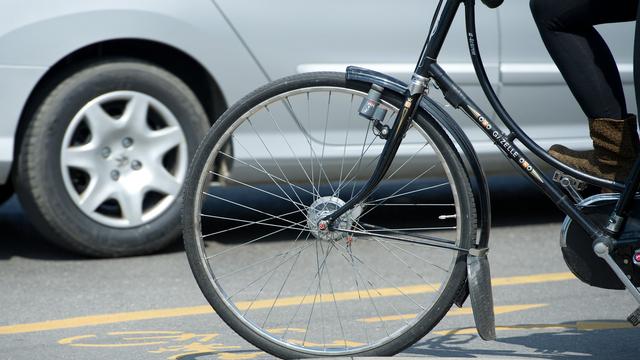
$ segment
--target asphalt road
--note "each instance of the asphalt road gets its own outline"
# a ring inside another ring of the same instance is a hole
[[[236,359],[271,358],[238,337],[211,311],[192,278],[185,256],[179,244],[161,254],[144,257],[102,260],[85,259],[63,251],[44,242],[26,220],[17,201],[14,199],[0,208],[0,347],[0,359]],[[491,257],[498,340],[491,342],[481,341],[473,329],[473,319],[468,308],[453,311],[429,334],[401,355],[410,356],[452,358],[488,358],[507,359],[515,357],[553,359],[640,359],[640,328],[632,328],[623,320],[636,306],[627,293],[590,288],[569,274],[557,245],[562,217],[545,199],[520,188],[494,185],[494,224],[491,243]]]

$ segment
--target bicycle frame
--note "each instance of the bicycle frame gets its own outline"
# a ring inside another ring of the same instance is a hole
[[[579,224],[596,241],[602,241],[612,250],[615,246],[614,237],[620,232],[633,201],[633,196],[640,182],[640,158],[636,160],[630,175],[625,184],[598,178],[571,168],[550,156],[525,133],[510,116],[496,95],[486,74],[478,47],[475,24],[475,0],[446,0],[442,9],[434,31],[425,43],[418,62],[402,108],[399,112],[373,176],[358,194],[341,208],[325,219],[329,226],[350,208],[368,196],[383,178],[412,119],[429,81],[433,79],[442,91],[446,99],[453,107],[462,111],[475,122],[502,152],[504,156],[516,163],[517,167],[528,177],[566,214]],[[465,8],[465,18],[470,55],[481,86],[490,103],[498,116],[510,131],[507,135],[499,128],[447,74],[437,63],[437,58],[459,8],[464,2]],[[512,141],[517,140],[535,155],[556,169],[576,178],[600,187],[621,191],[623,192],[607,223],[601,226],[594,223],[580,212],[571,198],[564,194],[560,187],[539,170],[533,161],[529,160]]]
[[[640,292],[618,266],[611,254],[618,245],[616,239],[623,229],[633,203],[636,190],[640,182],[640,157],[636,159],[630,174],[624,184],[599,178],[570,168],[549,155],[527,135],[510,116],[496,95],[486,74],[479,51],[475,25],[475,0],[446,0],[434,30],[426,40],[410,84],[404,91],[404,102],[391,129],[380,158],[372,176],[360,191],[339,209],[323,219],[319,225],[335,231],[333,223],[351,208],[368,197],[383,179],[410,124],[422,101],[431,80],[435,81],[447,101],[455,108],[465,113],[502,152],[504,156],[514,162],[522,173],[534,182],[556,205],[591,237],[593,252],[604,260],[635,299],[640,304]],[[482,89],[496,113],[510,131],[507,135],[477,106],[437,63],[437,58],[461,3],[465,5],[465,17],[468,45],[473,65]],[[479,333],[483,339],[495,338],[493,323],[492,301],[487,250],[487,240],[478,242],[472,249],[463,249],[452,244],[437,243],[428,237],[414,236],[415,240],[396,236],[397,240],[456,250],[467,254],[468,277],[474,315]],[[576,196],[568,196],[547,176],[514,144],[514,140],[518,140],[536,156],[556,169],[585,182],[604,188],[621,191],[621,195],[605,224],[597,224],[579,210]],[[483,228],[488,224],[482,224],[484,236],[488,237],[488,229]],[[388,79],[378,78],[384,83]],[[396,90],[399,83],[394,83]]]

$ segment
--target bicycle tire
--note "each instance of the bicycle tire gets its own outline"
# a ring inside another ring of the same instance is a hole
[[[343,166],[353,149],[348,134],[366,127],[364,139],[373,134],[371,122],[357,115],[357,107],[369,89],[366,83],[347,81],[343,73],[309,73],[284,78],[264,86],[243,98],[222,115],[209,132],[196,152],[185,187],[183,223],[185,247],[191,268],[201,290],[218,315],[239,335],[262,350],[282,358],[295,358],[325,356],[381,356],[395,354],[419,340],[439,322],[451,306],[457,293],[461,290],[466,278],[466,255],[462,252],[429,248],[428,253],[448,254],[448,275],[435,287],[426,279],[433,274],[421,275],[408,262],[415,261],[433,266],[433,273],[445,271],[444,267],[422,257],[425,246],[411,244],[410,251],[389,239],[380,240],[381,233],[374,230],[351,238],[335,231],[328,235],[320,232],[308,218],[318,219],[320,209],[334,208],[341,204],[336,197],[345,202],[355,193],[355,187],[343,194],[347,176],[340,170],[339,180],[330,181],[338,172],[335,159],[325,153],[325,148],[340,144],[329,129],[331,103],[344,111],[346,106],[337,106],[339,94],[345,94],[350,99],[348,124],[356,120],[358,126],[346,130],[342,156]],[[386,183],[407,190],[407,180],[396,183],[393,178],[411,159],[431,170],[437,167],[424,159],[434,159],[442,167],[437,184],[399,194],[405,197],[429,190],[429,197],[446,187],[453,203],[418,204],[424,208],[448,206],[456,211],[454,215],[438,210],[433,214],[427,212],[437,224],[436,213],[456,225],[446,229],[456,240],[449,240],[458,247],[469,248],[476,233],[475,209],[472,191],[461,162],[450,142],[428,120],[429,116],[419,111],[404,141],[411,150],[407,153],[400,150],[386,177]],[[291,222],[297,225],[288,225],[300,233],[294,241],[277,241],[262,235],[237,245],[223,235],[234,238],[230,233],[242,228],[245,232],[235,236],[246,237],[246,227],[277,227],[276,233],[289,230],[286,225]],[[350,212],[338,228],[345,231],[365,227],[363,219],[371,219],[384,223],[388,211],[378,219],[366,213],[384,207],[380,204],[400,198],[382,194],[354,213]],[[353,256],[374,259],[377,267],[382,261],[386,278],[382,276],[377,281],[388,281],[388,277],[417,278],[418,285],[382,287],[361,275],[365,272],[380,275]],[[291,289],[284,297],[283,290],[304,251],[315,244],[315,257],[305,254],[305,268],[296,268],[294,276],[301,277],[305,271],[316,272],[302,297],[298,288]],[[267,258],[267,252],[285,243],[288,250],[275,255],[284,258],[299,240],[305,247],[296,254],[268,271],[259,265],[276,257]],[[281,224],[271,223],[274,202],[291,201],[303,219],[300,223],[288,219],[286,210],[274,217]],[[303,152],[303,147],[309,147],[308,157],[295,155],[288,165],[282,165],[276,160],[283,158],[273,155],[278,149]],[[249,280],[243,279],[238,274],[246,273],[245,258],[251,259],[263,255],[262,262],[253,264],[257,278],[240,290]],[[272,289],[266,287],[282,264],[294,259],[282,284]],[[330,272],[339,266],[351,268],[350,279],[337,278],[341,291],[335,291]],[[390,110],[399,108],[403,100],[398,94],[383,91],[382,102]],[[326,113],[318,115],[311,99],[324,91],[328,96]],[[280,310],[288,315],[295,310],[285,329],[277,326],[285,320],[273,320],[273,326],[267,326],[271,313]],[[430,298],[429,293],[436,293],[428,310],[421,306],[417,300],[406,294],[407,289]],[[233,297],[255,284],[257,294],[252,301],[239,302]],[[294,96],[306,97],[308,120],[298,116],[299,106]],[[260,188],[247,173],[252,171],[267,177],[262,181],[270,184],[270,188]],[[247,148],[251,144],[266,151],[264,166]],[[411,313],[402,312],[410,301],[423,310],[408,321]],[[372,342],[366,326],[360,325],[373,318],[372,332],[382,334]],[[364,332],[347,339],[345,329],[362,326]],[[267,212],[255,204],[258,196],[268,196]],[[431,158],[413,153],[416,148],[423,148],[431,146]],[[393,267],[392,262],[399,262],[416,274],[407,274]],[[386,324],[403,320],[404,324],[390,332]],[[396,314],[382,317],[379,306],[391,311],[389,304]],[[226,220],[231,222],[228,232],[216,231]],[[323,143],[322,156],[313,153],[316,143]],[[354,319],[343,319],[340,308],[347,309]],[[413,130],[426,138],[422,143],[414,141]],[[271,220],[256,220],[254,212],[266,214]],[[290,117],[288,128],[278,124],[288,113]],[[314,297],[308,315],[295,319],[300,310],[306,311]],[[270,122],[276,125],[277,131],[262,132]],[[328,120],[318,125],[312,118],[313,114]],[[318,312],[322,312],[320,330],[309,327],[318,323]],[[309,195],[299,183],[304,183],[305,179],[310,183]],[[260,124],[257,117],[263,110],[268,113]],[[232,164],[221,166],[221,158],[228,158]],[[361,146],[381,148],[365,140]],[[227,217],[234,212],[245,218],[239,219]],[[283,117],[276,119],[279,101]],[[444,233],[445,226],[435,227],[437,234]],[[335,317],[325,317],[325,311],[335,311]],[[305,339],[286,338],[287,333],[297,335]],[[384,121],[391,122],[395,115],[390,112]],[[364,180],[369,172],[352,177]],[[328,263],[333,249],[339,253]],[[238,187],[242,188],[239,194],[229,194]],[[266,275],[270,276],[258,291],[260,284]],[[305,325],[306,329],[296,328],[292,323]],[[225,211],[225,216],[215,215],[215,211]],[[217,242],[210,242],[211,234],[215,234]],[[369,246],[371,238],[377,242],[373,248]],[[315,295],[308,293],[313,284],[315,288]],[[325,320],[335,327],[327,330]],[[237,279],[232,282],[224,279],[231,276]],[[287,128],[298,136],[287,135]],[[409,168],[412,177],[418,171]],[[303,141],[299,144],[289,144],[295,140]],[[364,151],[358,161],[363,164]],[[240,269],[227,270],[240,264]],[[332,291],[326,294],[323,285]],[[430,230],[419,227],[417,232]],[[212,218],[219,222],[211,226]],[[417,182],[415,176],[408,184]],[[303,232],[307,240],[300,240]],[[388,207],[403,206],[393,203]],[[211,256],[218,248],[223,250]]]

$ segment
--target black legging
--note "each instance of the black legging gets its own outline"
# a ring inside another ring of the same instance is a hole
[[[638,0],[530,0],[531,10],[543,40],[550,54],[586,115],[590,118],[606,118],[621,119],[627,116],[627,111],[621,79],[614,59],[608,47],[594,26],[598,24],[631,21],[640,19],[638,11]],[[634,45],[634,78],[638,107],[640,105],[640,39],[638,21],[636,21],[636,31]]]

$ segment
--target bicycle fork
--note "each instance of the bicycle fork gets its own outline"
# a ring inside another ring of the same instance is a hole
[[[385,176],[396,154],[405,134],[409,128],[417,110],[419,107],[420,101],[428,85],[428,79],[419,75],[414,74],[412,78],[412,82],[407,92],[401,109],[399,110],[392,128],[388,131],[383,128],[379,129],[381,135],[386,137],[386,142],[383,149],[374,171],[372,175],[362,189],[353,197],[340,208],[320,221],[319,227],[334,230],[334,222],[352,208],[370,196]],[[364,100],[360,110],[360,114],[374,121],[377,112],[381,93],[385,89],[377,85],[373,85],[368,96]]]

